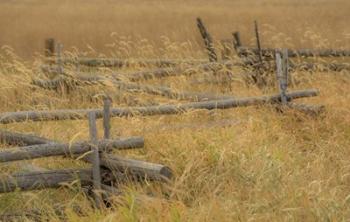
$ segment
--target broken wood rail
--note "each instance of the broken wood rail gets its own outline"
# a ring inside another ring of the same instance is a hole
[[[202,59],[128,59],[106,58],[65,58],[61,59],[62,64],[67,65],[81,65],[89,67],[103,67],[116,68],[141,66],[150,66],[163,67],[183,65],[195,65],[209,62],[208,60]],[[57,62],[55,58],[46,58],[43,63],[50,64],[56,64]]]
[[[349,57],[350,55],[350,50],[345,50],[325,49],[288,49],[288,56],[291,57]],[[260,50],[255,48],[243,47],[242,46],[237,49],[240,54],[243,55],[247,56],[252,54],[257,55],[259,55],[260,51]],[[271,48],[262,48],[261,51],[263,57],[273,57],[274,53],[274,52],[279,49]]]
[[[154,69],[152,70],[140,71],[129,73],[113,73],[114,76],[118,76],[121,78],[127,79],[130,81],[135,82],[144,80],[164,78],[178,76],[189,76],[194,75],[201,71],[211,71],[216,72],[222,69],[231,69],[236,66],[241,66],[246,64],[240,62],[226,61],[221,62],[208,62],[200,64],[194,65],[185,65],[181,67],[163,68]],[[59,73],[59,70],[55,67],[41,66],[42,71],[48,73],[55,74],[59,74],[70,75],[70,73],[68,72]],[[98,76],[102,74],[95,73],[94,76]]]
[[[124,117],[141,115],[145,116],[154,115],[164,115],[179,114],[190,110],[199,109],[205,109],[209,110],[218,109],[226,109],[247,106],[260,105],[280,102],[280,96],[278,93],[277,95],[263,96],[240,98],[236,98],[203,102],[195,102],[176,105],[167,105],[153,106],[139,107],[117,108],[111,109],[111,117]],[[0,124],[6,124],[14,122],[35,121],[66,120],[87,119],[88,112],[96,112],[96,118],[103,118],[103,110],[97,109],[77,109],[75,110],[63,110],[41,111],[24,111],[4,113],[0,114]],[[294,91],[286,93],[287,98],[289,101],[294,99],[317,96],[320,93],[315,89],[304,90]]]
[[[66,89],[71,90],[75,88],[74,86],[85,85],[91,85],[97,83],[104,85],[105,81],[114,84],[112,85],[120,90],[125,90],[133,92],[137,91],[142,92],[153,95],[158,95],[166,97],[172,99],[184,100],[197,101],[204,101],[222,99],[232,98],[232,96],[224,95],[215,95],[208,93],[201,93],[182,91],[177,91],[165,86],[156,86],[144,84],[140,84],[118,80],[118,76],[105,77],[101,76],[92,77],[85,75],[79,75],[75,77],[59,76],[52,80],[47,80],[33,79],[32,84],[48,90],[57,90],[63,87],[68,88]]]
[[[6,130],[0,130],[0,142],[5,144],[14,145],[34,145],[51,143],[55,143],[55,141],[49,140],[42,137],[35,136],[35,135],[13,132]]]

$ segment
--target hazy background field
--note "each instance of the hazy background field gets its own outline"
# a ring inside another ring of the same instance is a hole
[[[60,221],[53,209],[58,205],[64,206],[69,221],[315,221],[348,221],[350,217],[350,84],[349,71],[337,72],[306,72],[298,71],[292,74],[296,84],[291,89],[318,88],[321,96],[300,100],[308,103],[325,105],[326,111],[321,116],[313,117],[291,110],[284,114],[279,113],[271,106],[250,107],[213,111],[197,110],[180,115],[125,118],[112,118],[112,137],[145,136],[146,148],[138,151],[122,152],[117,154],[167,165],[173,169],[175,177],[172,182],[162,187],[148,183],[143,186],[132,185],[120,188],[128,195],[116,198],[127,199],[127,204],[96,212],[75,184],[65,188],[0,195],[0,215],[4,212],[28,212],[34,208],[44,214],[50,221]],[[32,60],[39,53],[43,53],[45,37],[53,37],[64,43],[65,49],[88,55],[112,55],[123,57],[167,57],[182,58],[206,56],[195,22],[197,16],[201,17],[216,40],[231,38],[232,31],[240,30],[244,43],[254,46],[253,21],[258,19],[261,29],[263,46],[302,48],[350,48],[350,1],[346,0],[217,0],[162,1],[146,0],[139,1],[85,0],[2,0],[0,4],[0,112],[10,112],[20,110],[38,110],[103,107],[100,95],[104,93],[113,96],[114,107],[175,103],[179,101],[137,93],[120,91],[110,86],[92,86],[79,88],[71,94],[59,93],[34,87],[30,83],[33,78],[44,77],[38,70],[39,60]],[[179,91],[183,90],[226,94],[238,97],[277,93],[277,86],[268,88],[263,92],[254,85],[246,85],[243,79],[238,78],[235,82],[218,85],[211,84],[195,85],[190,82],[211,74],[200,72],[190,77],[181,76],[146,82],[150,84],[162,84]],[[2,125],[2,129],[30,133],[65,142],[71,142],[88,139],[88,121],[53,121]],[[45,158],[26,162],[50,169],[87,166],[86,164],[66,158]],[[161,199],[135,205],[133,195],[138,193],[145,194],[150,192]],[[0,173],[11,173],[23,170],[19,163],[1,164]],[[84,217],[80,217],[72,210],[74,205],[81,206]],[[225,127],[214,126],[219,122],[231,122]],[[232,73],[240,73],[245,71],[237,67]],[[102,136],[102,122],[98,121],[99,131]],[[115,70],[124,73],[133,69]],[[343,62],[347,60],[331,58]],[[1,143],[1,148],[9,147]]]
[[[66,49],[77,47],[86,51],[88,45],[101,53],[110,53],[111,49],[105,46],[109,43],[113,43],[121,37],[126,37],[131,41],[146,39],[156,48],[157,53],[161,54],[159,48],[168,46],[165,38],[172,42],[190,42],[196,50],[201,41],[195,22],[197,16],[202,17],[215,40],[230,39],[233,31],[240,30],[244,44],[254,44],[253,31],[253,22],[256,18],[261,25],[262,39],[263,46],[294,47],[334,47],[341,48],[348,47],[350,43],[350,28],[348,24],[350,17],[350,2],[346,0],[256,0],[221,0],[215,1],[205,0],[175,1],[165,0],[161,1],[151,0],[105,0],[95,1],[73,0],[2,0],[0,4],[0,45],[11,45],[19,55],[28,58],[36,52],[42,52],[44,39],[52,36],[63,43]],[[112,38],[111,33],[116,33]]]

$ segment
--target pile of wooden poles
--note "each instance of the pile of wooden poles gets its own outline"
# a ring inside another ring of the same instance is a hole
[[[71,183],[76,180],[80,181],[81,186],[86,187],[90,190],[94,198],[96,207],[101,207],[108,199],[112,195],[117,195],[121,193],[118,189],[118,184],[124,181],[139,180],[158,181],[165,182],[170,180],[172,176],[172,172],[169,167],[159,164],[126,158],[110,153],[114,150],[135,149],[143,148],[145,140],[141,137],[134,137],[122,139],[111,139],[110,133],[111,103],[109,99],[105,99],[103,112],[99,113],[92,111],[86,112],[86,117],[89,121],[90,141],[79,142],[70,144],[63,143],[32,135],[12,132],[4,130],[0,130],[0,141],[7,144],[20,146],[15,148],[5,148],[0,151],[0,163],[56,156],[63,156],[82,160],[86,162],[91,163],[91,167],[79,169],[41,170],[36,170],[32,172],[22,172],[9,175],[0,176],[0,193],[12,192],[19,190],[21,191],[60,187],[63,184]],[[97,137],[96,117],[103,117],[104,137],[101,141]]]

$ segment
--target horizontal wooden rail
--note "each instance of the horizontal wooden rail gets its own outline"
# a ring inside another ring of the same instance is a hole
[[[350,56],[350,50],[344,50],[324,49],[298,49],[292,50],[294,49],[288,49],[288,57],[299,57],[297,56],[306,57],[311,57],[315,56],[320,57],[346,57]],[[238,50],[239,54],[244,55],[254,54],[257,55],[259,54],[259,50],[255,48],[243,47],[239,47]],[[265,48],[261,49],[262,56],[269,56],[269,57],[273,56],[276,50],[278,50],[279,49],[269,48]]]
[[[97,67],[101,66],[106,67],[119,67],[140,66],[173,66],[183,64],[199,64],[209,62],[204,59],[133,59],[128,60],[126,59],[104,58],[62,58],[62,63],[65,64],[72,64],[70,65],[78,64],[91,67]],[[50,63],[52,64],[58,61],[54,58],[49,58],[45,59],[45,63]]]
[[[116,170],[127,174],[128,175],[132,175],[133,179],[142,179],[162,181],[172,179],[173,174],[170,168],[166,166],[159,164],[152,163],[139,160],[135,160],[121,157],[108,154],[101,154],[101,165],[106,167],[114,172]]]
[[[194,65],[185,65],[181,67],[161,68],[154,69],[152,70],[140,71],[129,73],[113,73],[114,76],[125,80],[126,79],[133,82],[152,79],[157,79],[175,76],[190,76],[202,71],[218,71],[222,69],[231,69],[236,66],[241,66],[245,63],[229,61],[225,61],[223,62],[207,62],[202,64]],[[42,71],[54,74],[62,74],[60,70],[56,67],[45,66],[41,66]],[[63,74],[69,75],[69,73],[63,72]],[[93,76],[98,76],[99,74],[97,73]],[[89,77],[92,78],[94,77]]]
[[[55,143],[55,141],[49,140],[45,138],[39,137],[34,135],[18,133],[5,130],[0,130],[0,142],[5,143],[11,145],[34,145],[51,143]]]
[[[84,186],[90,185],[92,180],[92,173],[91,169],[63,169],[61,170],[48,170],[32,172],[25,173],[21,173],[5,176],[0,176],[0,193],[12,192],[18,190],[24,191],[41,189],[52,188],[56,188],[60,187],[64,183],[71,183],[79,179],[81,185]]]
[[[117,156],[110,154],[104,153],[101,157],[100,162],[101,166],[103,166],[112,171],[116,171],[124,173],[132,178],[138,177],[139,180],[141,178],[151,180],[162,180],[160,181],[168,180],[172,178],[172,172],[170,168],[166,166],[160,164],[156,164],[144,161],[131,159]],[[14,133],[16,136],[16,142],[26,145],[30,145],[50,143],[55,143],[57,142],[41,137],[39,137],[26,134],[18,133]],[[7,135],[12,135],[12,132],[7,131]],[[28,137],[34,137],[35,140],[28,139]],[[89,156],[84,160],[89,161]]]
[[[111,109],[111,117],[123,117],[141,115],[145,116],[156,115],[167,115],[183,113],[184,112],[195,109],[205,109],[209,110],[218,109],[226,109],[238,107],[249,106],[280,102],[280,93],[275,95],[240,98],[236,98],[204,102],[195,102],[176,105],[167,105],[153,106],[139,107],[117,108]],[[25,111],[4,113],[0,114],[0,124],[6,124],[14,122],[35,121],[65,120],[72,119],[70,120],[79,119],[87,119],[88,112],[95,112],[97,118],[102,118],[103,114],[103,109],[78,109],[76,110],[64,110],[42,111]],[[312,89],[307,90],[302,90],[290,92],[286,95],[289,101],[290,100],[301,98],[317,96],[319,94],[318,90]]]
[[[234,96],[222,95],[215,95],[208,93],[199,93],[183,91],[176,91],[168,87],[164,86],[156,86],[144,84],[140,84],[118,80],[117,81],[117,77],[102,77],[104,76],[91,77],[84,75],[79,75],[74,78],[72,77],[67,78],[67,77],[60,76],[52,80],[47,80],[33,79],[32,84],[48,90],[56,90],[62,86],[70,87],[76,85],[85,85],[83,84],[91,85],[95,83],[103,84],[106,82],[110,82],[116,87],[121,90],[125,90],[133,92],[137,91],[142,92],[153,95],[158,95],[166,97],[172,99],[184,100],[197,101],[206,101],[211,100],[226,99],[231,98]]]
[[[90,151],[92,145],[86,142],[82,143],[64,144],[58,144],[54,143],[35,145],[16,148],[11,148],[5,149],[0,151],[0,162],[5,162],[22,160],[39,158],[53,156],[58,156],[67,155],[82,154],[86,153]],[[117,140],[103,140],[98,142],[97,147],[102,151],[111,150],[112,148],[116,149],[120,149],[141,148],[144,146],[144,139],[141,137],[134,137],[130,138]]]

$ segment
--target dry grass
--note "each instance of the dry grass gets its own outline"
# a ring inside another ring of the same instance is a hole
[[[126,41],[146,40],[155,48],[137,48],[129,53],[138,55],[139,51],[154,50],[157,55],[164,57],[164,50],[170,47],[169,43],[177,42],[181,43],[185,42],[190,43],[192,48],[196,50],[200,49],[201,43],[200,36],[196,28],[195,17],[201,16],[216,40],[231,38],[231,33],[237,30],[241,31],[244,44],[254,44],[253,31],[253,22],[256,18],[262,26],[262,40],[263,46],[314,47],[326,47],[349,48],[350,38],[350,29],[348,25],[350,4],[348,0],[310,0],[306,2],[301,0],[259,0],[236,1],[220,0],[215,2],[194,0],[189,1],[181,0],[176,1],[142,0],[106,0],[94,1],[72,0],[52,0],[48,1],[36,0],[17,1],[13,0],[5,0],[0,2],[0,28],[3,32],[0,36],[0,45],[11,45],[19,55],[29,58],[36,52],[42,52],[44,39],[50,37],[54,37],[65,44],[65,48],[77,47],[81,50],[89,51],[87,44],[99,53],[120,53],[121,49],[111,49],[106,45],[122,38]],[[116,33],[112,37],[111,33]]]
[[[111,210],[94,211],[76,183],[57,190],[4,194],[0,195],[0,212],[36,209],[52,221],[58,221],[59,217],[52,209],[58,204],[66,207],[66,213],[69,221],[325,221],[348,221],[350,217],[350,105],[349,72],[338,73],[328,72],[296,72],[294,77],[298,84],[294,88],[317,88],[322,92],[319,97],[306,99],[301,101],[326,105],[326,112],[320,117],[311,117],[292,110],[285,114],[276,113],[274,108],[268,106],[209,111],[192,111],[182,115],[123,118],[112,119],[112,136],[145,136],[146,145],[144,150],[123,152],[119,154],[168,165],[175,171],[175,178],[170,184],[163,186],[157,184],[131,185],[124,187],[126,204],[117,206]],[[5,29],[0,41],[13,46],[20,55],[28,56],[34,51],[42,51],[42,40],[48,36],[54,36],[63,41],[67,47],[76,46],[89,54],[112,54],[124,57],[201,57],[205,55],[200,48],[198,35],[193,20],[198,15],[202,16],[217,39],[229,37],[231,30],[240,29],[244,34],[244,40],[253,44],[251,25],[254,18],[258,18],[264,24],[264,44],[278,46],[313,47],[336,46],[343,48],[349,47],[350,30],[347,25],[349,4],[346,0],[329,1],[313,0],[306,3],[302,1],[218,1],[214,7],[211,2],[191,1],[185,5],[185,1],[102,1],[98,4],[79,1],[32,1],[4,1],[0,3],[0,27],[13,23],[19,24]],[[113,96],[114,106],[145,105],[149,104],[178,103],[159,97],[121,92],[112,87],[92,86],[79,89],[72,94],[59,94],[32,87],[29,83],[32,78],[42,75],[35,70],[39,60],[27,62],[18,57],[7,47],[2,47],[0,54],[0,112],[20,110],[101,107],[102,103],[97,95],[107,93]],[[2,125],[1,128],[30,133],[66,142],[89,138],[87,121],[59,121]],[[256,86],[247,86],[240,80],[229,85],[190,85],[190,80],[205,75],[201,73],[192,77],[176,77],[148,82],[152,84],[167,84],[176,90],[207,91],[243,96],[263,94]],[[77,167],[85,165],[78,161],[56,158],[47,158],[30,161],[39,166],[50,168]],[[167,196],[168,200],[157,199],[139,204],[134,202],[134,194],[150,192],[159,197]],[[1,164],[1,172],[6,173],[19,170],[19,164]],[[207,122],[229,120],[233,123],[227,127],[208,126]],[[110,37],[112,31],[117,31],[119,36],[131,36],[129,40],[118,42]],[[72,209],[74,205],[80,205],[85,216],[80,218]],[[106,49],[105,44],[114,41],[115,45]],[[84,48],[89,43],[97,52]],[[274,27],[285,34],[272,33]],[[276,88],[270,88],[265,93],[277,92]],[[98,127],[102,135],[101,121]],[[185,127],[192,123],[197,127]],[[28,26],[35,23],[34,29]]]

